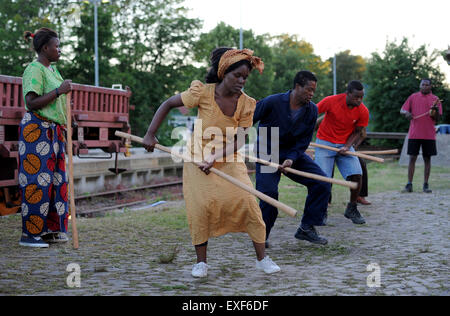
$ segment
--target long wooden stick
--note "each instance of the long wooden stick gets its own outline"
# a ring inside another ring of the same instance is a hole
[[[414,119],[414,120],[422,117],[427,115],[428,113],[429,115],[429,111],[427,112],[426,112],[422,114],[418,115],[412,118]]]
[[[384,163],[384,159],[368,155],[356,152],[346,151],[345,154],[351,155],[370,160],[377,162]],[[314,143],[310,143],[310,146],[321,148],[337,152],[339,152],[339,149],[337,148],[332,147],[320,144]]]
[[[291,173],[301,176],[325,182],[332,183],[340,185],[345,186],[351,189],[356,189],[358,185],[356,182],[354,182],[330,178],[311,173],[305,172],[288,167],[284,169]],[[244,155],[251,161],[255,161],[262,164],[278,169],[281,165],[271,162],[255,157],[248,155]]]
[[[72,227],[72,232],[73,248],[78,250],[79,246],[78,239],[78,234],[76,220],[75,198],[74,191],[73,164],[73,156],[72,137],[72,133],[71,102],[71,92],[66,94],[67,123],[67,147],[68,159],[69,181],[69,188],[70,208],[70,212]]]
[[[398,154],[399,152],[399,150],[397,149],[391,149],[393,150],[389,150],[371,151],[370,150],[364,151],[366,150],[361,151],[357,151],[358,153],[372,155],[381,155]]]
[[[435,107],[436,107],[438,103],[442,103],[444,101],[437,98],[433,103],[430,109],[431,110]],[[414,117],[413,118],[414,120],[422,117],[427,115],[427,114],[431,116],[429,111],[426,112],[421,114]]]
[[[260,199],[266,202],[283,211],[287,214],[292,217],[296,216],[297,211],[291,207],[284,204],[276,200],[249,186],[234,178],[215,168],[208,169],[213,173],[237,186],[246,191],[254,195]],[[156,143],[155,148],[173,155],[184,160],[184,161],[193,163],[199,166],[199,164],[192,161],[191,159],[180,154],[172,151],[171,149]],[[132,141],[142,144],[143,142],[143,138],[133,135],[118,131],[116,131],[115,134],[116,136],[129,139]]]
[[[390,150],[383,150],[375,151],[367,150],[357,151],[357,153],[365,154],[370,155],[383,155],[396,154],[400,153],[398,149],[392,149]],[[316,151],[312,148],[309,148],[305,151],[308,152],[313,152]]]

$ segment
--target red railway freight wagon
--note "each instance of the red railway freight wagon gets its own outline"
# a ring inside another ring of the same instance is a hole
[[[80,156],[88,156],[90,148],[99,148],[111,155],[115,152],[117,164],[117,153],[126,153],[129,142],[115,136],[115,131],[131,132],[129,122],[130,101],[131,91],[127,86],[126,90],[92,86],[73,83],[71,97],[73,129],[73,154]],[[19,124],[26,110],[22,93],[22,78],[0,75],[0,215],[17,212],[19,206],[13,206],[20,204],[18,190],[18,152]]]

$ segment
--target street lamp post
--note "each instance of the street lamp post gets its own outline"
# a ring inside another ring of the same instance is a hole
[[[89,0],[89,2],[93,4],[94,8],[94,54],[95,54],[94,58],[95,68],[95,86],[99,86],[99,66],[98,61],[99,63],[98,52],[98,5],[102,3],[107,3],[110,1],[108,0]],[[87,0],[83,2],[87,3]]]
[[[336,54],[334,54],[333,61],[333,94],[335,95],[337,94],[337,90],[336,73]]]
[[[94,5],[94,40],[95,66],[95,86],[99,86],[99,74],[98,55],[98,29],[97,12],[98,4],[101,0],[91,0]]]
[[[242,19],[242,0],[240,2],[240,36],[239,49],[243,50],[243,36]]]

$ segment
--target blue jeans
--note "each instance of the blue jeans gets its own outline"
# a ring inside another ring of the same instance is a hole
[[[304,213],[302,217],[301,223],[316,226],[324,226],[323,221],[326,213],[331,192],[331,187],[330,183],[304,177],[289,173],[287,173],[287,177],[296,182],[306,186],[308,190],[308,194],[305,202]],[[273,198],[278,200],[278,185],[280,180],[281,172],[277,171],[272,173],[261,173],[261,165],[256,163],[256,189]],[[318,165],[307,155],[303,153],[293,164],[290,168],[323,176],[325,175]],[[279,211],[272,205],[260,200],[260,206],[262,213],[263,219],[266,225],[266,241],[268,238],[271,230],[274,225]],[[280,159],[280,163],[283,163],[284,159]]]
[[[341,155],[334,151],[326,149],[319,148],[315,148],[315,161],[320,167],[328,178],[333,176],[334,163],[335,165],[335,162],[342,176],[345,180],[352,175],[362,175],[361,165],[359,161],[358,157],[350,155]],[[342,148],[345,144],[336,144],[316,138],[316,143],[336,148]],[[350,151],[356,151],[351,146]]]

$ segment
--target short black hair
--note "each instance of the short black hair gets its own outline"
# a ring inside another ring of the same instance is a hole
[[[308,81],[312,81],[317,82],[317,78],[316,77],[312,72],[303,70],[298,72],[295,77],[293,87],[295,90],[296,84],[298,84],[302,87],[304,87]]]
[[[364,86],[363,85],[360,81],[356,80],[350,81],[347,87],[347,93],[351,93],[355,90],[361,91],[364,90]]]

